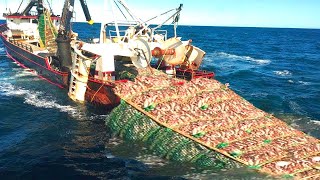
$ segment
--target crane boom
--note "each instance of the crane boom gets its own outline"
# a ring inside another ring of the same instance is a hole
[[[91,25],[94,23],[92,19],[91,18],[87,5],[86,1],[84,0],[79,0],[81,4],[85,17],[87,22]]]

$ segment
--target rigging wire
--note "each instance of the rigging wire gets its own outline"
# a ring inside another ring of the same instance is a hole
[[[19,11],[21,6],[23,2],[23,0],[22,0],[16,12],[17,14],[18,12]]]
[[[175,10],[176,9],[173,9],[169,10],[159,15],[153,17],[145,21],[145,23],[146,23],[152,20],[164,15],[170,12]]]
[[[177,23],[178,23],[180,13],[182,6],[182,4],[180,4],[179,8],[177,8],[175,13],[172,15],[166,20],[164,22],[153,28],[151,29],[153,30],[157,29],[161,27],[167,22],[171,19],[173,18],[174,19],[172,23],[176,24]]]
[[[117,4],[115,0],[114,3],[115,3],[119,10],[125,18],[127,21],[128,19],[127,18],[119,6],[118,3]]]
[[[124,8],[128,13],[131,17],[132,19],[136,21],[136,19],[133,15],[132,13],[131,15],[131,12],[129,8],[125,5],[122,3],[124,2],[118,1]],[[141,22],[141,19],[137,19],[140,20]],[[116,4],[115,0],[114,1]]]
[[[51,14],[53,14],[53,12],[50,2],[49,4],[49,0],[47,0],[47,1]],[[51,2],[52,4],[52,1]]]

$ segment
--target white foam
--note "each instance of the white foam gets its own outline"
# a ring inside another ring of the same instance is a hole
[[[5,52],[5,49],[2,47],[0,47],[0,52]]]
[[[15,79],[15,77],[2,77],[1,76],[0,81],[6,81]],[[1,70],[1,69],[0,68],[0,70]]]
[[[17,68],[10,68],[10,70],[15,72],[19,71],[20,72],[24,70],[20,67],[15,67]]]
[[[296,81],[296,82],[292,80],[288,80],[289,83],[294,83],[304,85],[310,85],[313,83],[309,82],[301,81]]]
[[[14,87],[12,84],[4,82],[1,82],[0,85],[0,93],[6,96],[17,96],[24,95],[28,93],[30,92],[27,90],[22,89]]]
[[[256,59],[249,56],[240,56],[232,54],[230,54],[223,52],[220,52],[216,53],[217,56],[229,59],[238,60],[243,60],[253,62],[257,64],[262,65],[268,64],[272,61],[265,59]]]
[[[288,70],[285,70],[281,71],[273,71],[274,73],[275,74],[279,76],[290,76],[293,74]]]
[[[24,70],[14,75],[14,77],[21,78],[19,77],[32,76],[37,76],[36,73],[29,71],[31,70],[25,69]]]
[[[108,158],[115,158],[115,156],[110,153],[106,153],[105,156]]]
[[[164,159],[159,157],[159,156],[145,154],[140,156],[139,156],[134,159],[138,159],[136,160],[140,161],[149,166],[153,166],[154,168],[154,166],[159,167],[166,166],[164,165],[169,164],[167,163],[169,162]]]
[[[299,84],[306,85],[310,85],[312,83],[303,81],[298,81]]]
[[[319,121],[315,120],[311,120],[312,123],[316,125],[320,126],[320,119]]]
[[[0,93],[6,96],[10,96],[23,97],[24,99],[24,103],[32,105],[36,107],[43,108],[50,108],[57,109],[61,112],[66,112],[73,117],[82,117],[86,115],[82,113],[75,107],[73,107],[69,105],[61,105],[58,103],[51,97],[44,95],[42,92],[29,90],[23,88],[17,87],[9,83],[4,82],[0,83]]]
[[[123,140],[118,138],[119,137],[112,137],[114,138],[110,138],[108,141],[107,145],[112,147],[117,146],[118,146],[118,145],[123,143]]]

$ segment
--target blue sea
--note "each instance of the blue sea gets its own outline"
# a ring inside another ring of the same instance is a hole
[[[143,144],[127,141],[112,135],[104,124],[104,119],[108,116],[108,112],[100,112],[89,105],[77,104],[69,99],[65,90],[61,89],[42,80],[29,70],[21,68],[10,60],[6,55],[3,43],[0,41],[0,179],[262,179],[271,178],[246,168],[223,170],[201,168],[188,164],[182,164],[164,159],[154,154]],[[207,52],[202,65],[203,69],[215,72],[215,78],[223,83],[229,83],[232,89],[259,108],[281,119],[296,128],[320,139],[320,29],[241,28],[231,27],[178,26],[178,33],[185,40],[192,39],[194,44]],[[79,38],[88,41],[93,38],[99,37],[99,24],[91,26],[84,23],[75,23],[73,27],[74,31],[79,33]]]

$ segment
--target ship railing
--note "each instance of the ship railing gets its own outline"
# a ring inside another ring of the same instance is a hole
[[[117,36],[117,31],[115,30],[109,30],[109,35],[110,39],[116,38]],[[124,37],[126,33],[126,30],[119,30],[120,37]]]
[[[167,40],[167,30],[156,30],[152,36],[153,37],[155,37],[155,35],[159,35],[164,39],[162,40]],[[119,40],[117,39],[118,35],[117,37],[117,31],[115,30],[109,30],[109,33],[108,34],[110,39],[114,42],[118,42]],[[119,34],[122,41],[122,38],[126,38],[126,37],[130,39],[133,37],[129,37],[127,30],[119,30]],[[138,37],[144,37],[143,35],[139,35]]]
[[[31,45],[24,43],[21,42],[16,40],[10,40],[11,43],[15,45],[28,51],[32,53],[33,53],[33,50]]]
[[[156,30],[155,29],[154,34],[153,36],[157,34],[158,35],[164,36],[163,37],[164,39],[162,40],[167,40],[167,30]]]
[[[8,30],[8,26],[7,28],[6,24],[2,24],[1,26],[0,24],[0,32],[4,32]]]

